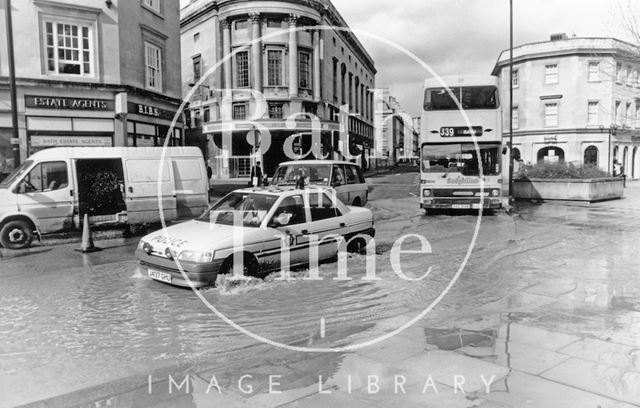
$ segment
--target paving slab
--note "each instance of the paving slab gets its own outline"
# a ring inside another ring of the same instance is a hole
[[[559,350],[559,352],[577,358],[603,364],[610,365],[636,372],[640,372],[640,349],[630,346],[617,344],[596,339],[586,339],[575,343],[571,344]]]

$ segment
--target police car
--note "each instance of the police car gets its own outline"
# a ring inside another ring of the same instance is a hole
[[[214,285],[218,274],[242,274],[246,276],[261,277],[280,269],[285,261],[292,267],[309,264],[311,253],[320,261],[335,257],[340,248],[339,243],[341,237],[351,244],[361,248],[366,242],[366,238],[375,236],[373,214],[369,209],[347,206],[337,199],[334,189],[311,187],[300,189],[283,189],[277,188],[252,188],[237,190],[227,195],[210,208],[199,218],[158,231],[142,238],[135,253],[144,271],[152,279],[179,286],[199,288]],[[283,252],[288,253],[288,259],[283,257]],[[181,270],[187,275],[187,280]]]

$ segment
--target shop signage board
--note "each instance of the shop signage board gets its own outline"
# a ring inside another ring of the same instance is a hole
[[[28,108],[41,109],[64,110],[104,111],[113,111],[115,108],[115,101],[107,99],[84,98],[66,97],[40,96],[36,95],[25,95],[25,106]]]
[[[30,137],[30,143],[32,147],[112,147],[112,138],[107,136],[106,137],[98,136],[50,136],[39,135]]]

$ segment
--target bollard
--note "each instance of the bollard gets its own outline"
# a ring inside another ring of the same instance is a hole
[[[81,247],[75,251],[84,253],[88,253],[95,252],[103,250],[95,246],[92,239],[90,229],[88,214],[84,215],[82,240]]]

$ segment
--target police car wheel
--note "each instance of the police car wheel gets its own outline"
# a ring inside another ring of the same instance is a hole
[[[259,272],[258,264],[254,257],[250,255],[245,254],[243,258],[243,276],[258,277],[258,270]],[[229,274],[233,274],[233,261],[234,256],[232,255],[226,259],[222,266],[221,265],[220,274],[224,275]]]

